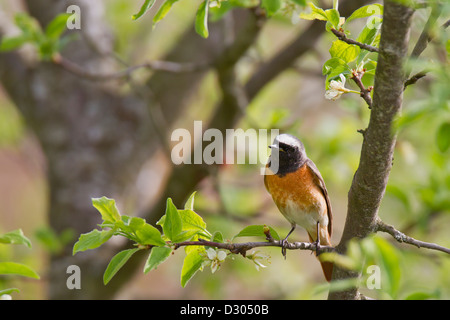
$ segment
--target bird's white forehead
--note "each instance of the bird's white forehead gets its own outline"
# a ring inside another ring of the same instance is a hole
[[[278,135],[274,140],[274,144],[278,145],[279,143],[283,143],[289,145],[298,147],[300,149],[304,148],[300,140],[293,136],[289,134],[280,134],[282,135]]]

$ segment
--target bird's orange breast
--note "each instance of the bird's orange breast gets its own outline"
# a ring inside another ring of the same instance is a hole
[[[316,227],[318,221],[325,232],[329,223],[328,216],[327,205],[321,188],[316,184],[316,180],[314,174],[310,169],[306,163],[296,171],[281,176],[274,174],[270,174],[270,169],[266,167],[267,172],[264,179],[265,185],[272,197],[279,210],[292,225],[294,223],[306,229],[313,239],[316,239]]]
[[[318,202],[322,202],[323,195],[319,187],[314,182],[314,176],[306,164],[305,164],[296,171],[285,175],[281,177],[275,174],[265,175],[264,181],[267,189],[272,196],[276,204],[280,209],[286,207],[288,200],[293,201],[304,210],[307,211],[313,210],[318,204]],[[267,167],[266,170],[270,170]]]

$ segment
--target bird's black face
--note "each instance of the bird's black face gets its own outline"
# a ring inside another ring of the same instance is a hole
[[[296,170],[304,164],[307,159],[304,147],[300,140],[295,137],[287,134],[283,134],[276,137],[273,144],[269,146],[272,150],[272,153],[270,157],[269,164],[278,168],[276,174],[282,176],[288,173],[297,171]]]

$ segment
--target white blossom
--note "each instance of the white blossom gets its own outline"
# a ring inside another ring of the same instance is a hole
[[[251,254],[247,255],[247,258],[253,261],[255,265],[255,267],[259,272],[260,268],[265,268],[266,266],[267,265],[262,264],[261,260],[268,262],[269,256],[261,253],[257,251],[253,251]]]
[[[210,248],[206,250],[206,252],[207,260],[203,262],[203,266],[210,266],[211,268],[211,272],[213,273],[219,269],[221,263],[222,262],[226,259],[227,255],[226,251],[222,250],[216,250],[212,248]]]
[[[339,75],[341,81],[332,80],[329,85],[329,90],[327,90],[325,94],[325,98],[333,101],[339,98],[342,94],[350,92],[354,92],[353,91],[346,88],[345,87],[346,77],[342,74]]]

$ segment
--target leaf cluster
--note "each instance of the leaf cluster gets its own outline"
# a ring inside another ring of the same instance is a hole
[[[38,274],[32,268],[27,265],[19,263],[6,261],[7,262],[0,262],[0,276],[5,275],[16,275],[36,279],[40,278]],[[19,245],[23,245],[31,249],[31,241],[26,237],[21,229],[18,229],[13,231],[5,233],[0,235],[0,244],[13,245],[11,244]],[[19,292],[19,289],[15,288],[8,288],[6,289],[0,289],[0,297],[3,295],[8,295],[13,292]]]
[[[255,0],[203,0],[198,7],[195,16],[195,29],[197,33],[204,38],[208,38],[209,34],[208,25],[209,16],[210,12],[213,20],[217,20],[224,16],[226,13],[234,8],[254,8],[260,6],[268,17],[272,16],[281,11],[285,3],[289,2],[295,5],[305,6],[305,0],[263,0],[259,1]],[[153,27],[166,16],[178,0],[165,0],[157,10],[153,18]],[[133,21],[140,18],[154,6],[156,0],[145,0],[138,12],[132,16]]]
[[[383,15],[383,6],[380,4],[373,4],[364,6],[356,10],[346,19],[340,16],[338,9],[337,1],[336,0],[333,9],[329,9],[325,10],[316,6],[312,3],[307,3],[311,9],[311,13],[301,13],[300,18],[308,20],[319,20],[326,21],[326,29],[329,33],[333,29],[343,32],[347,36],[351,35],[348,29],[348,23],[354,20],[364,18],[369,18],[364,27],[357,36],[356,41],[360,43],[376,47],[378,46],[380,37],[379,29],[382,19],[376,15]],[[369,86],[373,85],[373,78],[377,63],[377,54],[368,51],[355,44],[350,44],[338,39],[333,42],[329,51],[331,58],[324,63],[322,70],[323,75],[326,75],[326,89],[328,89],[330,81],[338,78],[341,73],[347,78],[351,77],[354,71],[358,72],[363,71],[365,75],[370,75],[362,80],[365,86]]]
[[[15,16],[15,23],[21,32],[18,36],[3,38],[0,44],[0,52],[3,51],[3,52],[15,50],[27,43],[31,44],[37,48],[40,58],[47,61],[52,59],[57,52],[58,52],[70,41],[71,37],[62,37],[67,25],[70,14],[64,13],[57,15],[46,27],[44,31],[37,21],[26,13],[20,13]]]
[[[114,200],[106,197],[92,199],[92,204],[100,213],[103,221],[99,226],[100,228],[81,235],[73,248],[73,254],[84,251],[98,248],[114,236],[122,236],[134,242],[135,248],[123,250],[116,254],[110,261],[104,273],[103,280],[105,286],[135,253],[141,250],[150,250],[143,271],[147,273],[156,268],[170,257],[180,244],[186,241],[193,241],[194,243],[185,247],[185,256],[181,272],[181,285],[184,287],[197,271],[202,270],[206,266],[211,266],[211,272],[216,271],[229,254],[222,250],[217,250],[213,247],[202,245],[201,240],[209,241],[216,244],[226,243],[221,232],[210,232],[201,216],[194,211],[195,191],[186,202],[183,209],[177,209],[170,198],[168,198],[165,213],[157,223],[163,231],[161,232],[158,228],[147,223],[143,218],[121,215]],[[266,228],[270,231],[273,238],[278,240],[279,236],[273,228],[260,225],[246,227],[233,237],[260,236],[265,236]],[[245,257],[254,262],[257,267],[262,266],[261,261],[262,255],[252,254]]]
[[[341,280],[337,280],[331,284],[330,290],[336,290],[338,291],[356,286],[359,287],[371,281],[371,271],[375,265],[380,271],[380,275],[379,284],[380,282],[379,294],[386,298],[396,299],[398,296],[401,280],[401,263],[402,255],[395,247],[382,237],[373,235],[361,240],[351,240],[348,244],[346,254],[344,255],[333,252],[328,252],[321,255],[321,260],[329,261],[343,268],[355,271],[363,275],[361,278],[356,278]]]

